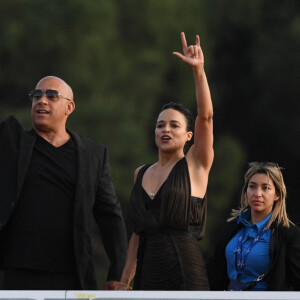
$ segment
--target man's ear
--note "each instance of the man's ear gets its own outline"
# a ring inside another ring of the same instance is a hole
[[[75,109],[75,102],[73,101],[69,101],[67,107],[66,111],[66,115],[70,115]]]

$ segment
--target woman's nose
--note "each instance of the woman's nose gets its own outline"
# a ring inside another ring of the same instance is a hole
[[[257,196],[261,196],[261,189],[259,187],[255,189],[255,195]]]
[[[170,126],[167,124],[166,124],[163,129],[164,132],[169,132],[170,130]]]

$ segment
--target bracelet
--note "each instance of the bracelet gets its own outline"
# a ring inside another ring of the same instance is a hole
[[[124,283],[119,282],[119,285],[123,286],[127,288],[127,290],[132,290],[132,288],[128,285]]]

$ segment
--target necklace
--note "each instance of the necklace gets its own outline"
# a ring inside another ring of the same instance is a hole
[[[156,184],[154,187],[153,183],[154,179],[153,169],[156,167],[157,163],[154,163],[151,167],[152,170],[150,178],[150,182],[152,186],[151,185],[151,190],[154,191],[155,191],[156,187]],[[155,196],[155,193],[154,192],[150,192],[149,195],[149,196],[152,200]]]
[[[150,179],[150,190],[149,197],[153,200],[156,194],[159,190],[158,188],[159,184],[163,184],[163,183],[169,175],[170,169],[170,167],[172,171],[172,168],[176,163],[178,160],[173,161],[169,162],[166,164],[160,167],[159,166],[158,162],[154,163],[150,168],[153,170],[151,170]],[[156,175],[155,172],[155,168],[156,170]],[[152,192],[155,191],[156,191],[156,193]],[[166,173],[167,170],[167,175]]]

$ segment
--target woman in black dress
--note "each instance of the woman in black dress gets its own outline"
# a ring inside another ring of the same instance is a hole
[[[206,193],[209,174],[213,160],[213,111],[209,88],[204,70],[204,59],[200,44],[199,36],[196,36],[196,44],[188,47],[186,41],[184,33],[181,34],[183,53],[174,52],[173,54],[192,67],[195,81],[198,113],[194,128],[190,112],[180,104],[172,103],[166,104],[162,109],[157,120],[155,132],[155,140],[158,150],[158,161],[153,164],[148,164],[140,167],[136,170],[134,178],[135,182],[131,196],[134,230],[129,243],[126,263],[121,280],[119,284],[119,289],[130,289],[130,283],[134,277],[134,289],[141,290],[208,290],[208,283],[204,261],[199,246],[199,240],[203,237],[206,218]],[[193,137],[193,128],[195,133],[194,138],[194,143],[185,155],[184,147]]]

